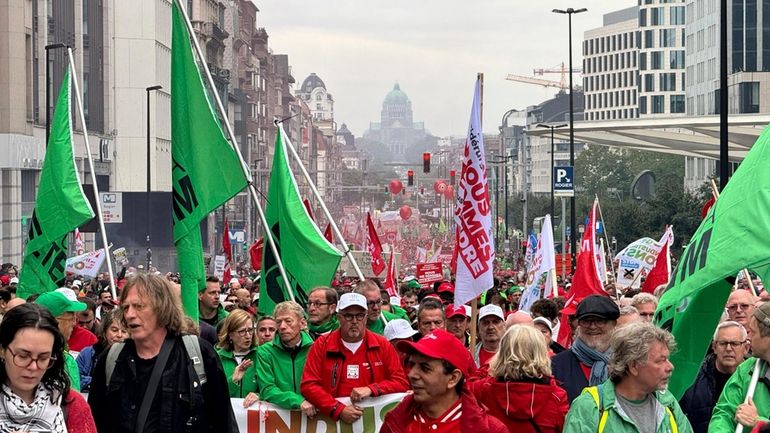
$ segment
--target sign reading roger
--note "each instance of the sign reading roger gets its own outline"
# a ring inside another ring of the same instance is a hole
[[[559,196],[574,196],[574,166],[558,166],[553,168],[553,185],[554,195]]]

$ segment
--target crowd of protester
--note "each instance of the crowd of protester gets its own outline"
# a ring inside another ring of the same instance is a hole
[[[499,274],[494,287],[482,296],[473,327],[471,306],[453,306],[454,284],[446,280],[424,287],[414,277],[404,276],[397,296],[390,296],[377,279],[362,280],[340,276],[329,286],[311,289],[306,306],[292,301],[280,302],[269,315],[259,311],[259,277],[241,276],[225,284],[211,275],[199,295],[199,322],[183,316],[177,275],[125,268],[118,283],[117,299],[113,299],[108,275],[86,280],[69,275],[64,288],[25,299],[16,298],[17,268],[7,263],[0,270],[0,383],[0,431],[107,432],[237,432],[230,398],[242,398],[244,408],[261,401],[313,417],[322,416],[345,423],[354,423],[364,415],[361,403],[372,397],[406,392],[404,399],[384,417],[380,432],[568,432],[711,433],[733,431],[739,423],[748,432],[770,432],[770,381],[762,377],[752,400],[744,402],[756,357],[770,363],[770,304],[744,281],[737,281],[695,381],[678,401],[666,388],[674,367],[668,359],[677,346],[671,334],[651,324],[660,296],[608,285],[608,296],[593,295],[582,300],[566,321],[562,319],[563,297],[537,300],[527,312],[518,309],[524,283],[524,273]],[[574,335],[570,347],[564,347],[555,340],[564,326]],[[569,295],[570,281],[559,279],[559,293]]]

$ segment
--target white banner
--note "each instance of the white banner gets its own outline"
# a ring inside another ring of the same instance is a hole
[[[616,283],[624,288],[632,287],[636,288],[640,287],[641,281],[641,277],[647,274],[652,268],[662,245],[651,238],[646,237],[633,242],[616,255],[615,259],[618,263]]]
[[[65,271],[77,275],[88,276],[92,278],[96,277],[105,259],[104,249],[99,249],[99,250],[69,258],[67,258]]]
[[[543,292],[542,297],[548,296],[552,291],[553,284],[551,280],[555,266],[555,257],[552,226],[550,214],[544,218],[539,241],[537,243],[537,248],[534,254],[531,267],[527,271],[527,286],[522,296],[520,303],[519,309],[528,312],[532,304],[537,300],[541,298],[541,292]]]
[[[492,236],[492,220],[483,136],[481,125],[481,75],[476,80],[468,132],[465,143],[463,164],[456,198],[455,216],[457,252],[455,295],[454,303],[457,307],[475,298],[487,290],[493,287],[494,240]]]
[[[221,280],[223,279],[224,273],[225,268],[227,260],[226,261],[226,256],[222,255],[216,255],[214,261],[214,275]]]
[[[406,394],[398,393],[365,399],[357,405],[363,409],[363,416],[352,425],[333,420],[326,415],[320,414],[312,418],[308,418],[300,411],[290,411],[266,402],[258,402],[246,410],[242,407],[243,399],[231,399],[233,409],[240,433],[305,433],[338,432],[360,433],[378,432],[387,413],[400,403]],[[337,399],[344,404],[350,404],[350,400],[346,398]]]

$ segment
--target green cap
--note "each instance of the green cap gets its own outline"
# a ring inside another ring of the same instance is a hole
[[[419,289],[422,287],[420,283],[416,280],[410,280],[406,285],[406,287],[411,288]]]
[[[508,288],[508,293],[511,294],[522,292],[522,288],[519,286],[512,286]]]
[[[46,307],[55,318],[66,312],[78,312],[86,310],[87,306],[85,303],[77,301],[77,297],[71,289],[61,288],[54,291],[42,294],[36,299],[35,303]],[[71,296],[68,294],[65,292],[70,292]]]

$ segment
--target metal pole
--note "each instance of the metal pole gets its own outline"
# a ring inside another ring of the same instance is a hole
[[[147,271],[149,272],[152,262],[151,239],[150,217],[151,197],[151,116],[150,112],[151,108],[150,103],[150,92],[154,90],[159,90],[163,87],[159,85],[146,87],[146,94],[147,116],[146,120],[147,124],[147,137],[146,139],[147,155],[146,184],[146,247]]]
[[[568,13],[569,41],[569,85],[570,89],[569,100],[569,125],[570,147],[570,165],[574,167],[575,158],[574,139],[574,99],[573,94],[574,92],[572,70],[573,66],[572,53],[572,27],[571,23],[572,13]],[[570,198],[570,206],[571,218],[570,223],[573,232],[576,224],[576,207],[574,193]],[[571,264],[572,272],[575,272],[576,262],[575,258],[576,244],[576,238],[573,234],[571,237]]]
[[[551,168],[550,173],[551,171],[550,194],[550,213],[553,217],[555,210],[554,185],[554,153],[555,149],[554,144],[554,127],[552,126],[548,128],[550,128],[551,136]]]
[[[727,19],[727,0],[720,0],[720,88],[719,92],[720,98],[719,108],[720,112],[720,190],[724,189],[728,181],[729,175],[729,169],[728,128],[728,91],[727,84],[728,69],[727,46],[727,30],[728,26]]]
[[[110,257],[110,244],[108,244],[101,205],[92,156],[90,149],[88,134],[78,82],[76,70],[71,48],[67,46],[67,51],[69,63],[69,67],[71,71],[71,77],[75,92],[75,97],[82,126],[85,147],[95,201],[98,220],[104,249],[107,260],[106,261],[110,278],[110,287],[114,299],[118,299],[115,284],[115,275]]]
[[[566,224],[562,223],[561,243],[562,255],[562,277],[566,276],[566,263],[565,259],[566,255]],[[566,212],[566,202],[564,198],[565,197],[561,197],[561,216],[563,223],[565,218]]]
[[[211,88],[217,108],[218,108],[230,140],[230,144],[236,153],[240,160],[242,169],[247,181],[249,190],[258,212],[265,233],[264,235],[276,260],[277,265],[290,299],[294,301],[294,297],[289,278],[288,278],[284,268],[269,226],[268,225],[260,202],[258,193],[253,183],[249,168],[244,160],[225,110],[207,64],[191,23],[185,7],[180,0],[176,0],[176,3],[185,20],[185,24],[187,28],[195,50],[199,58],[208,83]]]

